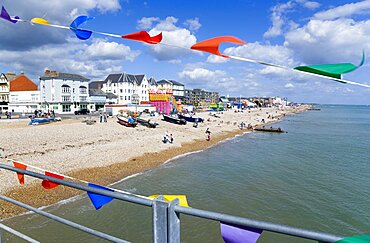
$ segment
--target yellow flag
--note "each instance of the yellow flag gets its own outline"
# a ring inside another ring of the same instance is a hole
[[[46,20],[42,18],[33,18],[31,21],[32,24],[37,24],[46,25],[50,25],[50,23]]]
[[[179,198],[179,205],[185,207],[189,207],[187,200],[186,195],[162,195],[164,196],[164,200],[167,202],[169,202],[177,198],[178,200]],[[159,194],[153,194],[155,195],[150,195],[149,198],[153,198],[153,199],[159,196]]]

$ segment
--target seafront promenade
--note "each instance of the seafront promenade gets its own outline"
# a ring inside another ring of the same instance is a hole
[[[140,126],[136,128],[124,127],[117,123],[115,118],[109,118],[107,123],[97,123],[93,125],[87,125],[83,122],[84,118],[65,119],[61,122],[38,126],[28,126],[25,120],[14,122],[1,122],[0,127],[2,131],[1,135],[2,161],[12,159],[45,169],[69,175],[90,182],[106,185],[120,180],[128,176],[153,168],[174,157],[185,153],[204,149],[225,139],[248,131],[239,129],[238,125],[242,122],[255,126],[262,124],[262,119],[267,123],[279,121],[282,116],[306,110],[310,106],[302,106],[294,108],[290,107],[282,109],[268,108],[245,110],[243,112],[225,111],[217,118],[206,113],[198,113],[198,115],[206,120],[195,129],[191,123],[181,126],[161,121],[162,117],[153,118],[159,125],[155,130]],[[48,205],[78,194],[79,192],[61,186],[51,190],[46,190],[40,187],[40,181],[25,176],[25,186],[20,186],[15,174],[8,171],[0,171],[0,192],[17,200],[23,201],[33,206],[38,207]],[[2,202],[0,206],[0,218],[4,218],[21,212],[19,208]],[[165,132],[173,134],[174,144],[162,143],[162,137]],[[212,133],[211,141],[206,141],[205,131],[208,127]]]

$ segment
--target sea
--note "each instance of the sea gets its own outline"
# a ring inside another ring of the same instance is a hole
[[[347,236],[365,234],[370,234],[370,106],[318,105],[319,110],[312,110],[286,117],[280,122],[273,125],[287,132],[282,134],[257,132],[249,133],[226,140],[208,149],[176,158],[154,169],[131,177],[120,182],[113,187],[141,195],[162,194],[185,194],[191,207],[223,213],[339,235]],[[64,201],[46,209],[49,212],[103,232],[134,242],[152,242],[151,208],[115,200],[96,212],[86,195]],[[105,242],[87,234],[34,214],[27,214],[7,220],[3,223],[43,242]],[[223,242],[218,222],[181,215],[181,242]],[[258,242],[313,242],[269,232],[264,232]],[[15,237],[6,236],[9,242],[17,242]]]

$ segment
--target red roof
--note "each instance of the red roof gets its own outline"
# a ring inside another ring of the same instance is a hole
[[[10,91],[37,91],[37,85],[32,81],[25,76],[26,75],[21,74],[10,82]]]

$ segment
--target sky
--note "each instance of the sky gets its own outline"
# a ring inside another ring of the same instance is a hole
[[[143,74],[156,80],[167,79],[179,81],[188,89],[201,88],[211,91],[217,91],[222,95],[250,97],[255,96],[274,96],[287,97],[290,101],[301,102],[336,104],[361,104],[370,105],[370,89],[304,75],[286,70],[281,70],[256,64],[227,59],[186,49],[197,42],[218,36],[234,36],[248,43],[244,45],[222,44],[219,49],[226,54],[254,59],[291,67],[306,65],[350,62],[357,65],[361,60],[362,50],[370,58],[370,0],[362,1],[327,0],[323,1],[298,0],[272,1],[229,0],[225,1],[204,0],[198,1],[148,0],[144,1],[120,0],[0,0],[11,15],[17,15],[24,19],[42,17],[53,23],[68,26],[78,15],[87,15],[95,18],[82,26],[94,30],[122,35],[144,30],[153,35],[163,32],[163,42],[187,48],[176,48],[159,45],[150,45],[129,40],[103,36],[95,34],[87,41],[78,40],[71,31],[43,26],[34,26],[27,23],[12,24],[3,20],[0,21],[0,72],[12,71],[18,74],[22,71],[36,83],[46,69],[82,75],[92,80],[103,80],[111,73]],[[369,62],[365,60],[365,65],[351,73],[344,75],[346,80],[369,84]]]

